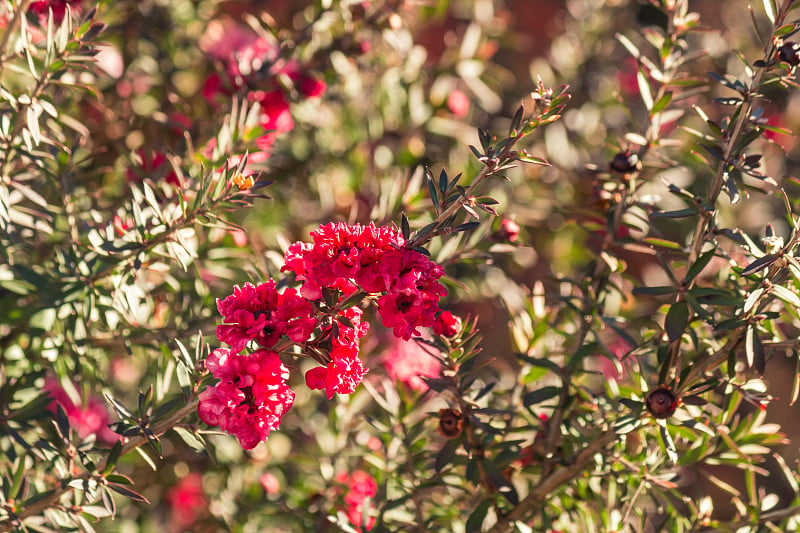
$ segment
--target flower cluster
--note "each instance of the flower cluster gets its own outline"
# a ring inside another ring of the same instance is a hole
[[[313,307],[307,300],[297,295],[295,289],[289,289],[279,295],[275,282],[271,279],[257,286],[248,283],[241,287],[235,287],[233,294],[217,302],[218,309],[225,322],[217,327],[217,336],[220,341],[229,344],[233,352],[241,352],[250,341],[255,341],[264,348],[273,348],[281,337],[286,334],[293,343],[303,343],[310,337],[316,325]]]
[[[324,329],[322,337],[330,340],[330,362],[324,367],[316,367],[308,371],[305,377],[307,386],[313,390],[325,389],[329,400],[337,393],[348,394],[353,392],[362,379],[366,372],[359,357],[359,340],[368,332],[369,324],[361,321],[362,311],[359,307],[351,307],[339,313],[331,325]],[[339,320],[343,318],[345,323]]]
[[[433,327],[437,333],[452,336],[460,329],[460,319],[447,312],[439,313],[438,300],[447,292],[439,282],[444,270],[421,253],[404,247],[404,239],[396,229],[369,225],[331,224],[312,231],[312,243],[299,242],[289,246],[282,271],[293,272],[302,285],[299,292],[291,287],[279,293],[276,282],[270,279],[256,286],[250,283],[235,287],[232,294],[216,303],[223,320],[216,330],[217,339],[230,347],[215,350],[206,360],[206,367],[220,381],[200,394],[199,414],[202,420],[237,436],[242,446],[248,450],[267,438],[269,432],[279,427],[281,418],[290,407],[295,396],[286,383],[289,373],[277,354],[292,345],[298,345],[302,353],[321,364],[306,372],[305,379],[308,388],[326,391],[327,397],[354,392],[367,371],[359,357],[359,344],[370,328],[364,320],[360,301],[376,301],[383,324],[392,329],[396,337],[406,340],[420,334],[419,327]],[[246,349],[256,350],[247,356]]]
[[[278,44],[231,20],[223,19],[213,21],[209,24],[201,45],[207,54],[221,65],[221,71],[210,75],[205,82],[202,92],[208,101],[215,102],[221,97],[227,101],[233,94],[245,94],[248,101],[259,104],[261,111],[260,123],[266,133],[255,140],[258,148],[265,152],[270,150],[278,134],[293,130],[294,122],[290,113],[287,83],[287,79],[303,97],[316,97],[325,92],[325,83],[304,73],[299,63],[283,61],[280,57]]]
[[[404,239],[398,231],[390,228],[378,228],[372,224],[351,226],[343,223],[331,223],[311,232],[313,243],[295,243],[287,250],[283,271],[292,271],[303,284],[300,294],[309,299],[321,299],[323,289],[338,289],[346,296],[359,289],[368,294],[379,294],[378,309],[384,326],[392,328],[395,335],[406,340],[420,335],[418,328],[433,326],[438,308],[438,299],[448,293],[438,281],[444,270],[420,252],[403,247]]]
[[[206,361],[206,366],[220,381],[213,387],[208,388],[200,394],[198,412],[202,421],[237,436],[243,449],[251,449],[266,439],[271,431],[279,428],[281,419],[293,403],[295,394],[286,383],[289,373],[276,352],[260,349],[249,355],[239,354],[223,348],[211,352]]]

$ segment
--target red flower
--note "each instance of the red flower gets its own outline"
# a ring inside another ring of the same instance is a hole
[[[358,288],[368,293],[384,293],[377,301],[383,324],[393,329],[396,336],[407,339],[420,334],[417,327],[432,327],[438,307],[438,299],[448,292],[438,281],[444,270],[418,251],[403,248],[404,240],[398,230],[382,227],[330,223],[312,232],[313,243],[295,243],[288,248],[282,271],[292,271],[303,284],[300,294],[309,299],[322,299],[323,288],[337,288],[346,295]],[[321,372],[316,371],[313,377],[318,378]]]
[[[457,334],[461,330],[462,324],[461,318],[453,314],[449,311],[444,311],[438,315],[435,322],[434,321],[433,329],[436,334],[447,337],[451,337]]]
[[[250,340],[256,340],[263,348],[273,348],[284,334],[293,342],[300,343],[307,341],[316,326],[315,310],[309,302],[297,295],[295,289],[288,289],[282,294],[278,293],[274,280],[270,280],[257,286],[247,283],[243,287],[235,286],[234,293],[223,300],[217,300],[218,311],[223,315],[225,323],[217,327],[217,336],[220,341],[229,344],[234,352],[241,352]]]
[[[396,230],[385,227],[378,228],[371,223],[365,226],[358,224],[352,226],[342,223],[331,223],[311,232],[313,243],[296,243],[289,247],[282,271],[293,271],[299,280],[305,281],[300,293],[308,299],[321,299],[323,287],[344,287],[347,292],[359,287],[367,292],[374,293],[386,291],[387,286],[379,268],[387,253],[404,244],[403,238]]]
[[[515,242],[519,236],[520,228],[518,224],[512,220],[508,219],[503,219],[498,230],[495,235],[496,238],[501,241]]]
[[[352,328],[340,322],[335,326],[339,334],[333,335],[333,327],[327,328],[322,335],[331,334],[330,361],[326,367],[317,367],[308,371],[305,377],[307,386],[314,390],[325,389],[329,400],[336,394],[348,394],[353,393],[367,371],[358,357],[359,351],[359,339],[367,333],[369,324],[360,322],[362,310],[356,307],[345,310],[342,314],[353,326]]]
[[[248,356],[239,354],[220,348],[211,353],[206,360],[206,367],[220,380],[214,387],[209,387],[200,394],[198,412],[201,420],[211,426],[219,426],[224,431],[236,436],[244,449],[251,449],[267,439],[270,432],[279,428],[281,419],[293,403],[294,395],[285,381],[289,376],[289,372],[275,352],[261,349]]]
[[[347,513],[350,523],[355,527],[360,528],[363,523],[369,531],[374,524],[376,518],[369,516],[366,517],[366,521],[364,521],[364,503],[366,499],[374,497],[377,491],[377,484],[374,478],[367,472],[361,470],[357,470],[350,474],[343,472],[337,475],[336,481],[346,486],[347,492],[344,497],[345,510]]]
[[[184,531],[197,521],[198,517],[206,513],[208,503],[202,488],[202,478],[199,473],[193,472],[182,478],[166,492],[165,498],[170,510],[170,521],[174,531]]]
[[[386,254],[380,265],[380,270],[388,289],[387,293],[379,298],[378,307],[382,322],[386,327],[393,328],[394,335],[408,341],[412,336],[419,336],[418,327],[431,327],[434,323],[440,297],[446,295],[448,291],[437,281],[443,274],[443,267],[434,263],[421,253],[404,248]]]
[[[66,13],[67,5],[73,5],[80,4],[83,0],[39,0],[31,3],[29,9],[33,13],[37,14],[42,22],[46,22],[50,8],[53,12],[53,19],[56,24],[61,24]]]
[[[326,89],[326,85],[324,81],[311,77],[305,76],[301,78],[299,85],[299,89],[302,94],[307,97],[317,97],[323,95]]]

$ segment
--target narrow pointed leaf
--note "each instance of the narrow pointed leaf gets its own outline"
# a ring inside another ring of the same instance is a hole
[[[687,303],[684,301],[680,301],[671,306],[665,318],[665,327],[670,342],[673,342],[681,337],[689,322],[689,309]]]

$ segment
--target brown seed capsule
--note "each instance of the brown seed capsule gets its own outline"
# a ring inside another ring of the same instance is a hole
[[[792,41],[787,41],[779,48],[779,57],[781,61],[788,63],[792,66],[798,66],[800,63],[800,43]]]
[[[443,436],[449,439],[457,438],[461,433],[463,429],[464,421],[463,415],[458,409],[439,409],[439,421],[438,432]]]
[[[616,154],[609,164],[609,170],[620,173],[627,174],[637,171],[641,169],[641,163],[637,154],[627,151],[623,152],[620,152]]]
[[[652,416],[659,419],[664,419],[673,415],[677,406],[677,399],[671,390],[667,387],[663,385],[649,392],[646,398],[646,407]]]

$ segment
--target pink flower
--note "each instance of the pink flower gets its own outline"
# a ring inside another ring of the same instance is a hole
[[[451,337],[457,334],[461,330],[462,324],[461,318],[453,314],[449,311],[444,311],[438,315],[435,322],[434,321],[433,329],[436,334],[447,337]]]
[[[165,499],[170,509],[170,522],[174,531],[184,531],[195,523],[199,517],[206,514],[208,503],[202,488],[202,478],[199,473],[193,472],[182,478],[166,492]]]
[[[126,218],[124,221],[119,215],[115,215],[112,222],[112,226],[118,236],[124,236],[128,231],[134,227],[134,223],[132,219]]]
[[[352,327],[337,321],[336,328],[339,334],[335,334],[332,326],[323,331],[323,336],[330,335],[331,340],[330,361],[327,366],[313,368],[307,372],[305,377],[307,386],[313,390],[319,390],[324,388],[328,399],[333,398],[334,394],[351,394],[362,380],[367,371],[358,357],[359,351],[359,339],[367,333],[369,324],[360,322],[362,310],[354,306],[341,313],[354,326]]]
[[[421,376],[438,377],[442,368],[439,361],[428,353],[425,349],[415,342],[405,341],[398,339],[394,339],[389,349],[382,357],[383,365],[388,375],[392,379],[403,383],[415,391],[428,388]]]
[[[272,474],[266,471],[260,478],[260,482],[266,493],[270,495],[276,495],[280,490],[280,482],[277,477]]]
[[[322,299],[323,289],[336,288],[346,295],[358,288],[367,293],[379,293],[378,307],[384,325],[393,329],[396,336],[407,339],[420,334],[417,327],[432,327],[438,307],[438,300],[448,292],[438,281],[444,270],[421,253],[404,247],[404,239],[397,230],[383,227],[331,223],[311,232],[313,243],[295,243],[287,250],[282,271],[292,271],[303,284],[300,294],[309,299]],[[319,370],[313,376],[319,377]]]
[[[257,34],[251,29],[228,18],[210,21],[207,25],[206,30],[200,40],[200,48],[212,58],[221,62],[230,81],[237,88],[243,84],[244,78],[251,75],[260,70],[266,65],[274,62],[278,55],[278,47],[276,43],[272,43]]]
[[[461,90],[455,89],[448,95],[447,102],[448,108],[456,118],[464,118],[468,114],[470,107],[470,103],[469,99]]]
[[[246,232],[243,230],[238,229],[236,230],[230,230],[229,232],[231,235],[235,246],[239,247],[243,247],[247,245],[248,240]]]
[[[434,263],[422,254],[413,250],[403,248],[386,254],[380,265],[380,271],[389,291],[378,299],[378,307],[382,322],[387,327],[392,328],[395,336],[408,340],[413,336],[420,336],[419,327],[431,327],[434,323],[440,297],[446,295],[448,291],[437,281],[443,274],[443,267]]]
[[[387,253],[404,244],[403,238],[396,230],[385,227],[377,227],[371,223],[365,226],[358,224],[352,226],[342,223],[331,223],[311,232],[313,243],[295,243],[287,250],[283,271],[293,271],[298,279],[304,281],[300,294],[310,299],[320,299],[324,287],[361,288],[366,292],[375,293],[385,291],[387,287],[380,270],[380,266]]]
[[[376,518],[369,516],[365,517],[364,501],[368,498],[373,498],[377,492],[377,484],[374,478],[368,473],[362,470],[354,470],[351,475],[346,472],[342,472],[336,476],[336,481],[346,486],[347,491],[344,497],[345,510],[348,516],[348,519],[354,527],[359,528],[364,524],[369,531],[374,524]]]
[[[517,240],[520,232],[520,228],[518,224],[512,220],[504,218],[501,222],[499,228],[495,234],[495,238],[501,241],[514,242]]]
[[[283,92],[279,90],[267,91],[253,91],[248,94],[248,99],[252,102],[258,102],[261,108],[260,122],[263,128],[269,132],[273,132],[282,133],[291,131],[295,125],[290,112],[289,104]]]
[[[240,352],[252,339],[265,348],[272,348],[285,334],[292,342],[299,343],[307,341],[316,326],[315,309],[309,302],[297,295],[295,289],[288,289],[282,294],[278,293],[274,280],[270,280],[257,286],[247,283],[241,287],[235,285],[234,293],[223,300],[217,300],[218,311],[223,315],[225,323],[217,327],[217,336],[220,341],[229,344],[234,352]]]
[[[53,19],[56,24],[61,24],[66,13],[67,5],[71,6],[80,4],[83,0],[39,0],[31,3],[29,7],[30,11],[38,15],[41,22],[46,22],[48,17],[49,10],[52,9],[53,13]]]
[[[51,377],[45,381],[44,390],[53,400],[47,409],[56,414],[56,404],[60,404],[67,416],[70,427],[76,431],[80,439],[84,439],[91,435],[95,435],[98,440],[107,443],[118,441],[119,436],[108,427],[109,415],[105,404],[95,396],[90,397],[82,403],[74,403],[72,399],[57,381]]]
[[[206,366],[219,381],[215,386],[206,388],[199,397],[198,413],[202,421],[211,426],[219,426],[224,431],[236,436],[244,449],[252,449],[259,443],[265,441],[272,430],[279,429],[281,418],[293,404],[294,394],[285,381],[289,376],[289,371],[282,363],[277,353],[261,349],[248,356],[232,352],[227,349],[221,348],[211,352],[206,361]]]

